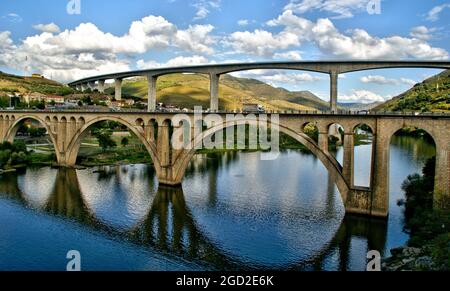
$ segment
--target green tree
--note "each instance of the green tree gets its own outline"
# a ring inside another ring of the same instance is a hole
[[[111,138],[112,134],[112,130],[107,128],[97,128],[93,130],[93,134],[97,139],[99,144],[103,151],[105,151],[109,149],[109,148],[113,148],[117,146],[116,142]]]
[[[129,139],[127,137],[123,137],[125,138],[122,138],[121,143],[122,147],[126,147],[129,143]]]
[[[0,97],[0,106],[1,108],[5,108],[9,107],[9,97],[7,96],[4,96]]]

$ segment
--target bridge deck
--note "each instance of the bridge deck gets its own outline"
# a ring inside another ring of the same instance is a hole
[[[299,111],[293,110],[289,111],[268,111],[259,113],[255,112],[235,111],[217,111],[209,112],[205,111],[199,112],[194,112],[193,110],[187,111],[158,111],[136,110],[128,110],[123,110],[0,110],[0,114],[22,114],[26,113],[37,114],[46,114],[44,113],[53,114],[109,114],[120,115],[124,114],[155,115],[180,114],[186,114],[191,115],[196,113],[209,114],[242,114],[246,115],[253,114],[258,115],[277,114],[285,116],[301,116],[305,115],[310,116],[323,116],[344,117],[348,116],[355,117],[398,117],[402,118],[406,117],[423,118],[450,118],[450,113],[428,112],[424,113],[420,112],[389,112],[385,111],[375,112],[363,112],[341,111],[337,112],[323,111]]]

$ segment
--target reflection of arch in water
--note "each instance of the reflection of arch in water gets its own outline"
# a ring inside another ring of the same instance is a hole
[[[17,179],[20,190],[24,198],[28,203],[32,207],[38,209],[44,208],[47,203],[53,192],[53,189],[57,181],[58,175],[59,172],[55,169],[49,168],[42,169],[34,168],[26,168],[26,175],[19,175]],[[36,183],[37,180],[40,183]]]
[[[5,173],[1,175],[0,176],[0,193],[2,197],[16,201],[17,201],[24,205],[27,205],[27,201],[23,195],[20,189],[17,177],[17,173]]]
[[[105,224],[117,229],[126,230],[142,222],[146,215],[149,211],[157,185],[152,177],[153,172],[151,165],[141,165],[139,166],[105,166],[87,170],[82,170],[77,173],[80,184],[81,195],[91,213],[95,214],[97,220],[101,221]],[[140,175],[143,179],[135,179]]]
[[[52,214],[69,218],[82,223],[94,224],[98,224],[96,219],[87,207],[82,197],[76,171],[74,169],[62,168],[58,170],[56,179],[52,194],[47,202],[45,209],[48,212]]]
[[[160,186],[152,204],[152,206],[143,224],[129,232],[130,235],[133,239],[145,244],[154,246],[158,249],[170,254],[176,254],[194,260],[200,260],[209,264],[225,269],[231,269],[242,268],[243,264],[238,264],[226,254],[219,249],[206,237],[202,233],[198,228],[186,204],[182,188],[165,187]]]
[[[350,261],[351,243],[353,238],[361,238],[367,241],[367,251],[372,250],[378,250],[383,257],[386,244],[387,232],[387,222],[384,220],[376,218],[370,218],[358,216],[346,215],[343,220],[338,230],[333,238],[318,254],[299,264],[288,266],[286,270],[321,270],[328,269],[326,263],[336,254],[338,255],[337,270],[343,271],[350,270]],[[361,257],[364,261],[367,254],[362,252]]]
[[[281,124],[270,121],[267,122],[272,126],[277,126],[279,131],[293,138],[308,148],[323,164],[336,180],[335,181],[345,206],[347,201],[347,196],[350,191],[349,185],[348,184],[343,177],[342,168],[334,157],[333,157],[327,152],[322,151],[317,143],[304,133],[303,132],[299,133]],[[200,136],[192,140],[191,149],[181,158],[179,162],[175,180],[180,182],[183,178],[187,168],[194,155],[196,154],[196,149],[200,146],[203,141],[217,133],[222,131],[229,127],[233,127],[237,125],[243,125],[248,124],[256,126],[265,126],[260,124],[255,120],[248,120],[244,118],[239,120],[228,121],[210,128],[203,132],[202,132]]]
[[[230,270],[247,269],[258,269],[265,266],[256,266],[242,262],[236,257],[221,250],[199,229],[185,201],[182,188],[172,188],[160,187],[154,199],[150,210],[143,223],[126,232],[131,242],[153,246],[167,254],[173,253],[192,260],[207,263],[215,268]],[[349,239],[354,236],[362,237],[368,240],[368,248],[383,251],[386,237],[386,222],[381,220],[372,220],[358,217],[346,216],[342,224],[332,240],[317,253],[309,259],[305,261],[289,263],[281,268],[295,270],[312,268],[317,269],[323,269],[325,261],[337,250],[340,257],[339,268],[344,269],[348,268]],[[58,169],[57,178],[50,197],[44,209],[46,212],[63,217],[67,217],[94,229],[107,232],[122,238],[124,233],[120,230],[115,229],[96,218],[86,205],[81,192],[76,171],[72,169]],[[17,175],[10,175],[5,185],[0,179],[0,193],[7,193],[9,197],[27,204],[17,184]]]

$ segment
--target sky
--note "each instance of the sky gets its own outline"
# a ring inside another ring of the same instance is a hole
[[[0,71],[22,75],[39,73],[64,83],[99,74],[158,67],[220,63],[266,61],[327,60],[448,60],[450,55],[450,1],[432,0],[243,0],[113,0],[2,0],[0,8]],[[440,71],[430,69],[391,69],[366,71],[341,75],[339,81],[339,102],[364,102],[384,101],[405,91],[416,83]],[[290,90],[309,90],[325,100],[329,100],[329,75],[300,71],[278,70],[254,70],[234,74],[241,77],[256,78],[272,85]]]

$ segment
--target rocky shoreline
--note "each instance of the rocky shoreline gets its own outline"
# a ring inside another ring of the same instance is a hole
[[[381,265],[383,271],[437,271],[442,270],[441,266],[436,265],[433,260],[431,256],[428,255],[428,252],[424,246],[424,248],[406,247],[400,247],[391,249],[392,256],[382,260],[382,267]]]

